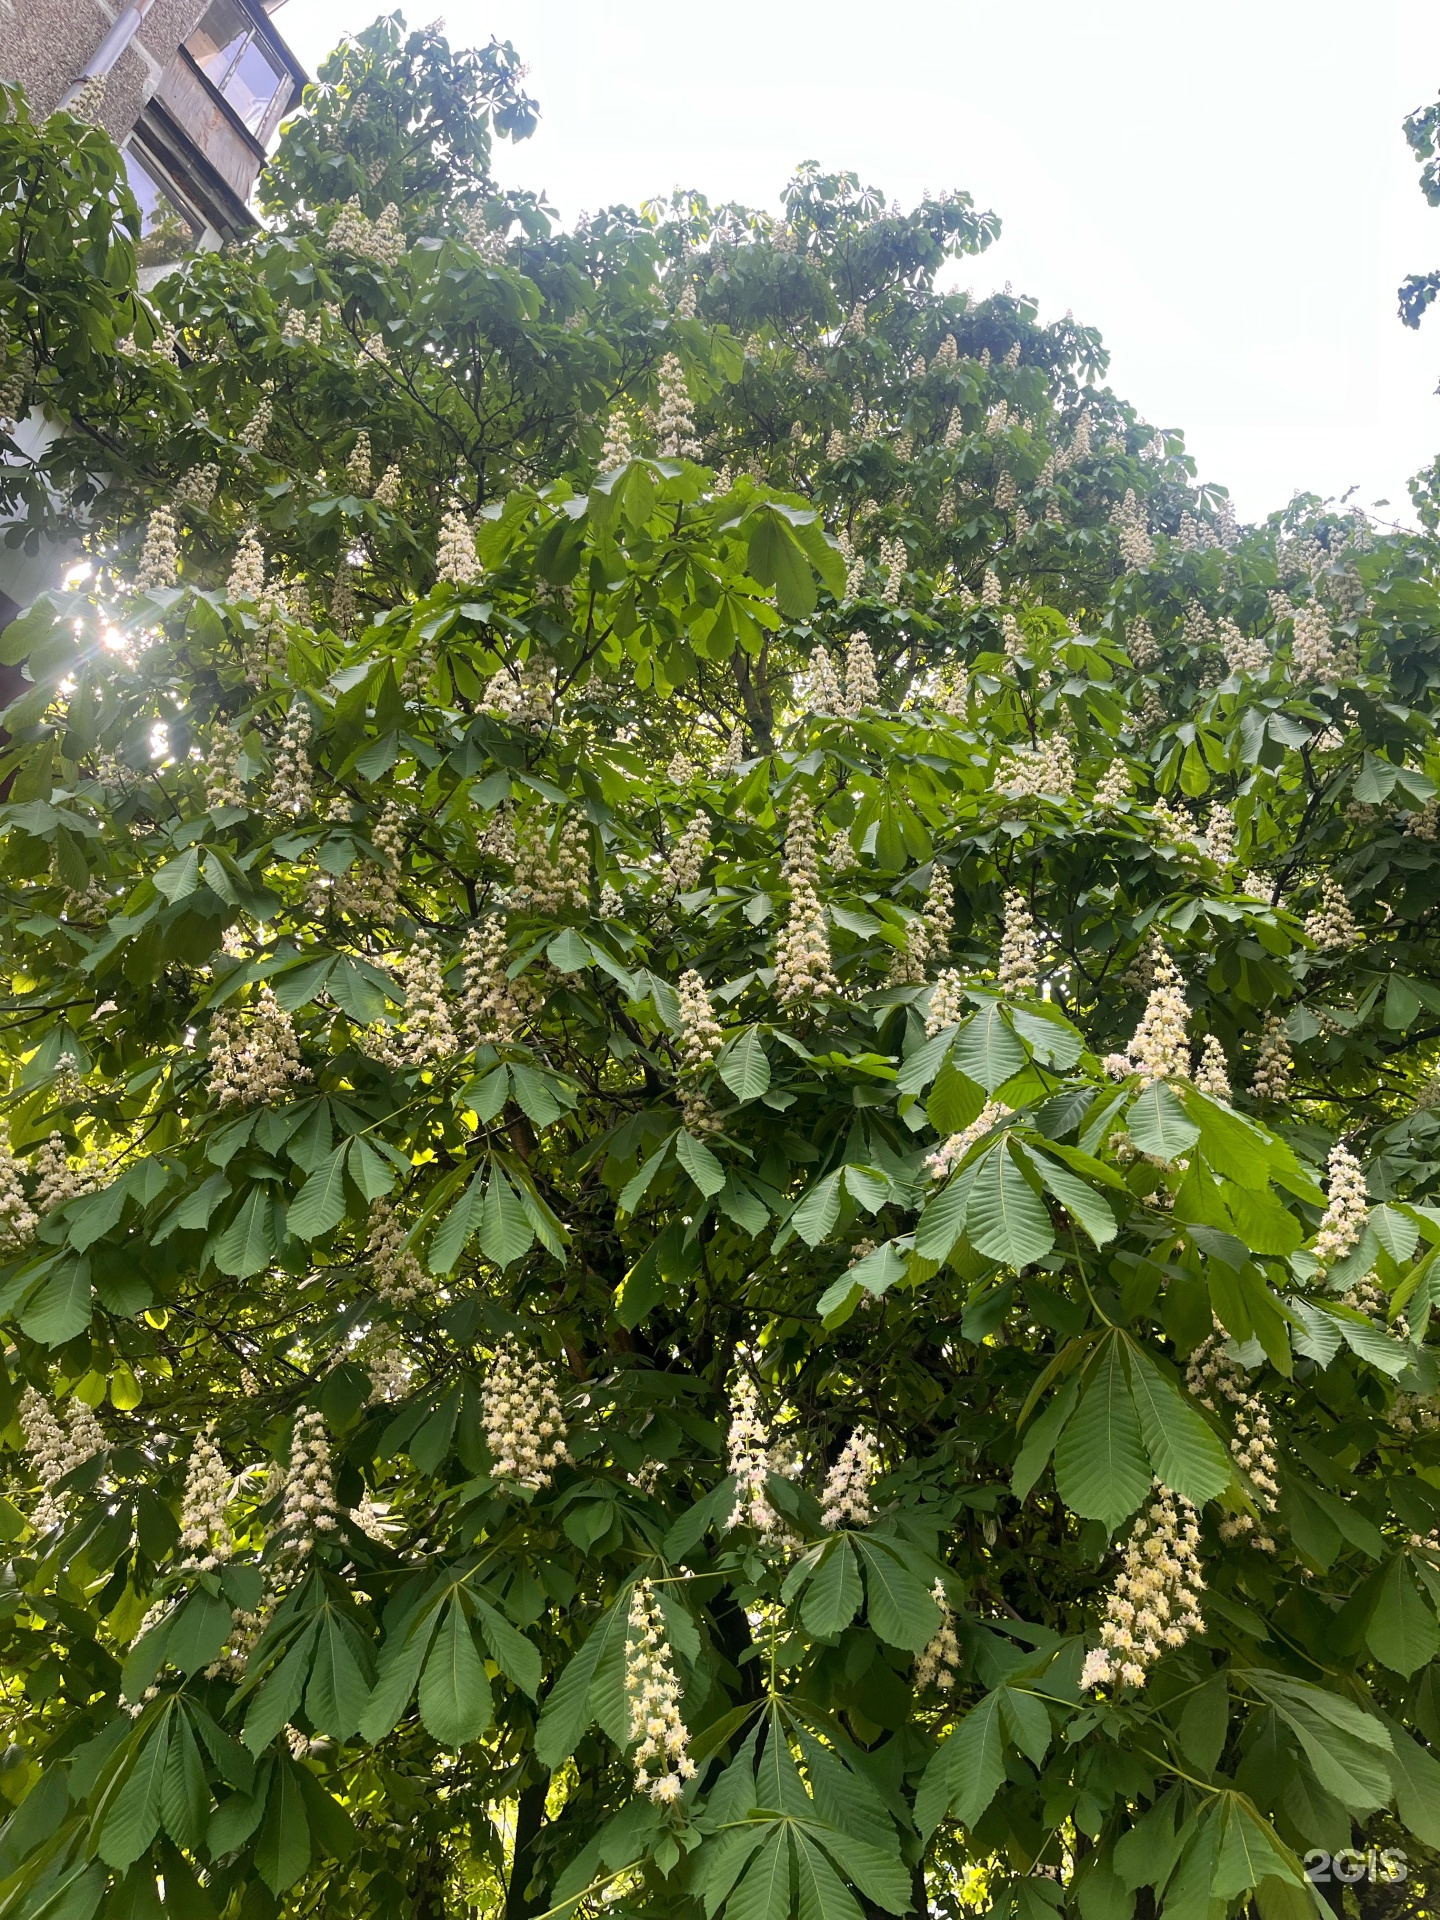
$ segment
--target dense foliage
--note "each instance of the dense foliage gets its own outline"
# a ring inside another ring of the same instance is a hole
[[[468,56],[384,21],[328,62],[266,179],[267,231],[138,293],[108,143],[66,115],[36,129],[13,97],[0,135],[33,184],[0,203],[8,416],[39,405],[64,429],[19,477],[33,534],[85,531],[90,563],[0,637],[26,686],[4,715],[3,1460],[3,1916],[626,1914],[759,1920],[896,1913],[1298,1918],[1345,1888],[1306,1882],[1306,1852],[1440,1847],[1440,1415],[1429,1321],[1440,1278],[1440,940],[1440,604],[1429,542],[1306,502],[1253,529],[1107,387],[1096,336],[1021,299],[944,290],[998,227],[958,194],[902,212],[846,175],[801,169],[777,219],[687,196],[558,231],[542,203],[492,184],[488,141],[534,119],[508,48]],[[91,208],[88,253],[54,244],[76,207]]]

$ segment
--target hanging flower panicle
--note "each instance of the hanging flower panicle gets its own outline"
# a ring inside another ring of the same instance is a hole
[[[954,969],[945,969],[939,976],[932,991],[925,1021],[926,1038],[932,1038],[946,1027],[958,1023],[962,1019],[965,988],[960,973]]]
[[[405,1026],[400,1052],[405,1064],[416,1067],[453,1055],[458,1045],[449,1010],[441,961],[430,930],[422,928],[396,969],[405,994]]]
[[[284,1103],[292,1086],[311,1077],[309,1068],[302,1064],[299,1043],[290,1013],[279,1005],[269,984],[262,987],[248,1016],[224,1007],[211,1016],[210,1029],[211,1094],[217,1106],[258,1106]]]
[[[789,912],[776,949],[776,987],[781,1004],[839,996],[839,986],[833,971],[825,911],[817,890],[819,867],[814,810],[807,795],[797,794],[792,803],[786,836],[783,873],[791,889]]]
[[[828,650],[822,645],[817,645],[811,654],[807,683],[807,705],[816,713],[839,714],[845,709],[845,696]]]
[[[253,529],[246,532],[237,551],[227,580],[226,597],[232,601],[247,601],[258,603],[263,596],[265,585],[265,565],[263,549]]]
[[[275,754],[270,803],[273,812],[290,817],[296,817],[310,813],[313,803],[312,769],[308,751],[313,729],[310,709],[304,701],[296,699],[290,708]]]
[[[42,1217],[71,1200],[96,1191],[98,1170],[87,1158],[76,1165],[71,1163],[62,1134],[53,1130],[35,1154],[32,1165],[35,1182],[34,1210]]]
[[[483,570],[477,556],[474,532],[459,500],[452,500],[446,507],[442,518],[436,556],[436,576],[438,582],[460,585],[472,584],[481,578]]]
[[[738,1371],[731,1397],[731,1415],[727,1438],[727,1467],[735,1482],[735,1504],[726,1523],[726,1531],[745,1524],[764,1538],[776,1533],[781,1523],[770,1502],[767,1484],[772,1467],[770,1434],[761,1409],[759,1388],[746,1363],[753,1365],[753,1354],[737,1353]]]
[[[948,1136],[944,1142],[927,1157],[925,1164],[932,1179],[945,1179],[961,1164],[975,1143],[1012,1116],[1012,1109],[1000,1102],[987,1101],[975,1119],[964,1128]]]
[[[13,1253],[30,1242],[38,1225],[38,1217],[27,1198],[22,1177],[22,1164],[11,1150],[6,1135],[0,1131],[0,1253]]]
[[[628,464],[633,457],[632,433],[630,423],[623,411],[617,409],[610,414],[607,421],[605,438],[600,456],[598,470],[602,473],[612,472]]]
[[[698,887],[705,860],[711,849],[710,819],[702,812],[697,812],[688,823],[669,860],[666,877],[671,888],[677,894],[691,892]]]
[[[1202,1043],[1198,1060],[1194,1068],[1193,1077],[1196,1088],[1208,1097],[1228,1104],[1232,1097],[1228,1066],[1222,1045],[1216,1036],[1207,1034]]]
[[[861,632],[851,633],[846,650],[843,711],[847,717],[856,717],[866,708],[877,707],[880,703],[880,693],[874,655],[867,637]]]
[[[932,1688],[947,1695],[953,1691],[961,1660],[961,1650],[955,1628],[954,1614],[947,1597],[943,1581],[936,1579],[930,1595],[941,1612],[941,1624],[917,1658],[915,1670],[915,1686],[918,1693]]]
[[[1272,1013],[1266,1020],[1257,1054],[1252,1086],[1252,1092],[1257,1101],[1267,1104],[1280,1104],[1288,1098],[1293,1066],[1293,1054],[1287,1027],[1282,1017]]]
[[[289,1459],[283,1477],[281,1511],[275,1530],[281,1562],[302,1563],[314,1550],[317,1536],[332,1533],[336,1526],[335,1493],[330,1447],[321,1412],[301,1406],[297,1409],[293,1426]]]
[[[1129,1056],[1145,1084],[1157,1081],[1189,1078],[1190,1060],[1187,1032],[1190,1013],[1178,971],[1168,953],[1157,946],[1154,957],[1154,981],[1144,1013],[1130,1044]]]
[[[675,355],[668,354],[662,359],[659,370],[659,395],[654,420],[656,448],[660,458],[698,461],[703,453],[696,435],[690,396],[683,367]]]
[[[1228,1334],[1219,1320],[1212,1317],[1212,1330],[1187,1359],[1185,1390],[1210,1411],[1219,1412],[1217,1400],[1224,1400],[1234,1408],[1234,1432],[1229,1443],[1231,1455],[1254,1486],[1256,1502],[1262,1513],[1274,1513],[1279,1505],[1278,1470],[1272,1425],[1265,1401],[1250,1388],[1244,1368],[1228,1351]],[[1223,1515],[1218,1531],[1227,1543],[1252,1534],[1253,1547],[1273,1554],[1276,1543],[1264,1524],[1247,1510]]]
[[[1081,1678],[1082,1688],[1110,1685],[1144,1686],[1149,1669],[1169,1650],[1204,1632],[1201,1598],[1205,1585],[1199,1556],[1199,1519],[1191,1502],[1156,1481],[1154,1500],[1135,1522],[1128,1539],[1122,1566],[1107,1596],[1100,1646],[1088,1651]]]
[[[550,1485],[556,1466],[571,1459],[566,1442],[566,1426],[550,1372],[540,1358],[526,1359],[514,1338],[506,1335],[496,1348],[494,1360],[482,1390],[482,1424],[496,1475],[535,1490]]]
[[[1001,992],[1008,997],[1034,998],[1039,990],[1039,937],[1028,904],[1019,890],[1011,888],[1005,895],[1002,939],[998,965],[998,982]]]
[[[377,1297],[387,1305],[403,1308],[412,1306],[433,1294],[434,1284],[416,1255],[406,1245],[406,1230],[389,1197],[382,1196],[371,1203],[368,1219],[365,1257]]]
[[[862,1527],[868,1524],[872,1516],[871,1488],[880,1463],[873,1439],[863,1428],[855,1428],[829,1472],[821,1495],[822,1525],[830,1529],[849,1526]]]
[[[179,556],[176,525],[172,509],[162,504],[154,510],[149,518],[136,576],[136,585],[142,592],[174,587],[178,581]]]
[[[516,834],[515,883],[511,898],[515,906],[543,913],[561,914],[571,911],[583,911],[589,900],[590,840],[586,821],[573,810],[565,815],[553,840],[542,814],[535,812],[523,817]]]
[[[1098,809],[1112,809],[1118,807],[1131,797],[1133,790],[1133,783],[1128,769],[1124,761],[1117,756],[1112,758],[1094,793],[1094,802]]]
[[[635,1788],[659,1804],[673,1804],[681,1798],[685,1785],[698,1771],[688,1752],[688,1732],[678,1709],[681,1692],[652,1582],[641,1578],[632,1591],[628,1617],[626,1686],[631,1740],[634,1744]]]
[[[184,1557],[181,1564],[188,1570],[211,1572],[233,1556],[234,1543],[226,1515],[233,1480],[213,1437],[213,1426],[208,1426],[198,1437],[187,1468],[180,1518],[180,1544]]]
[[[517,982],[510,981],[508,974],[509,949],[503,922],[497,915],[467,933],[462,950],[463,980],[460,1011],[465,1044],[470,1047],[513,1040],[528,1016]]]
[[[45,1535],[68,1518],[67,1494],[57,1490],[58,1481],[101,1451],[109,1444],[92,1410],[77,1399],[71,1402],[67,1422],[63,1423],[47,1401],[33,1386],[27,1386],[20,1400],[19,1422],[31,1468],[42,1489],[30,1520],[37,1534]]]
[[[1314,1253],[1322,1271],[1342,1261],[1360,1240],[1369,1214],[1369,1198],[1365,1175],[1358,1159],[1343,1142],[1337,1142],[1329,1154],[1327,1207],[1314,1243]]]

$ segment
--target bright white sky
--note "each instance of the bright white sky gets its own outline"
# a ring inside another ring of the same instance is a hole
[[[1440,94],[1440,7],[1416,0],[1211,0],[1201,9],[1164,0],[870,1],[728,0],[724,6],[677,6],[652,0],[412,0],[412,24],[443,4],[454,45],[509,38],[528,65],[543,117],[531,141],[496,151],[501,182],[544,190],[565,219],[616,200],[635,204],[679,185],[771,207],[796,161],[850,168],[906,205],[923,188],[962,187],[1003,218],[1003,239],[958,276],[983,294],[1007,281],[1040,299],[1042,320],[1065,312],[1100,328],[1112,354],[1110,380],[1154,425],[1182,428],[1204,478],[1230,486],[1244,518],[1282,506],[1296,489],[1388,500],[1408,519],[1407,477],[1440,450],[1440,308],[1417,335],[1399,325],[1394,292],[1404,274],[1440,264],[1440,214],[1426,208],[1399,124],[1405,112]],[[380,0],[288,0],[276,22],[310,70],[342,33],[369,22]]]

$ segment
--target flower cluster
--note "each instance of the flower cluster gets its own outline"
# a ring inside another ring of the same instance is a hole
[[[654,418],[654,430],[657,453],[661,459],[686,459],[699,461],[702,451],[696,436],[691,401],[683,367],[676,355],[666,354],[660,363],[658,401]]]
[[[1332,679],[1338,671],[1339,663],[1335,652],[1329,619],[1321,606],[1313,601],[1294,609],[1293,617],[1292,667],[1295,679],[1301,684]]]
[[[933,1687],[941,1693],[951,1693],[962,1658],[952,1610],[942,1581],[937,1579],[931,1590],[931,1596],[941,1612],[941,1624],[916,1659],[915,1686],[917,1693]]]
[[[954,969],[946,969],[940,973],[932,991],[926,1014],[925,1026],[926,1038],[932,1038],[946,1027],[959,1022],[962,1017],[965,988],[960,973]]]
[[[516,832],[515,881],[511,899],[516,907],[543,913],[561,913],[584,910],[589,898],[590,837],[584,817],[573,811],[565,815],[553,835],[539,811],[523,817]]]
[[[998,967],[998,983],[1002,993],[1008,997],[1025,998],[1034,997],[1038,991],[1040,942],[1033,918],[1023,895],[1015,888],[1005,894],[1003,928]]]
[[[436,556],[436,577],[438,582],[460,585],[472,584],[481,577],[482,570],[477,556],[474,532],[463,508],[458,501],[452,501],[446,508],[442,517]]]
[[[880,564],[886,576],[882,592],[882,599],[885,605],[898,605],[904,575],[909,563],[908,553],[903,541],[897,537],[893,539],[882,538],[880,545]]]
[[[550,664],[536,647],[523,663],[503,663],[489,680],[479,710],[503,720],[513,726],[535,732],[542,731],[552,723],[557,708]]]
[[[1161,950],[1156,953],[1154,981],[1144,1013],[1130,1044],[1129,1056],[1144,1082],[1189,1077],[1190,1059],[1187,1036],[1190,1009],[1183,992],[1180,975],[1168,953]]]
[[[173,513],[169,507],[162,505],[155,509],[149,519],[136,575],[136,585],[142,592],[172,587],[177,584],[179,556],[176,525]]]
[[[1194,1083],[1197,1089],[1211,1099],[1226,1103],[1231,1100],[1232,1092],[1227,1062],[1222,1045],[1216,1036],[1207,1034],[1202,1043],[1198,1059],[1193,1070]]]
[[[489,1042],[503,1042],[514,1038],[527,1016],[518,984],[508,978],[508,946],[503,922],[496,916],[467,933],[462,949],[462,990],[460,1008],[465,1044],[472,1047]]]
[[[226,596],[230,601],[245,600],[258,603],[263,596],[265,585],[265,564],[263,550],[253,529],[246,532],[236,553],[226,584]]]
[[[241,446],[250,452],[257,453],[262,451],[269,435],[273,419],[273,401],[268,382],[257,406],[246,426],[238,436]]]
[[[299,1043],[290,1013],[280,1006],[268,984],[262,987],[247,1019],[234,1010],[222,1009],[212,1016],[210,1026],[211,1095],[217,1105],[261,1106],[283,1102],[293,1084],[310,1078],[310,1070],[302,1064]]]
[[[781,1525],[768,1497],[767,1480],[772,1468],[769,1431],[762,1414],[758,1385],[744,1364],[754,1357],[743,1352],[737,1355],[740,1366],[731,1397],[731,1415],[727,1438],[728,1469],[736,1485],[735,1504],[726,1523],[726,1530],[747,1524],[763,1537],[773,1535]]]
[[[1288,1098],[1293,1065],[1293,1051],[1284,1018],[1272,1013],[1266,1020],[1257,1054],[1251,1090],[1255,1098],[1262,1103],[1279,1104]]]
[[[1193,1350],[1187,1362],[1185,1381],[1187,1391],[1211,1412],[1219,1412],[1217,1398],[1227,1401],[1235,1410],[1235,1430],[1229,1444],[1232,1456],[1254,1485],[1258,1507],[1270,1514],[1278,1507],[1278,1467],[1269,1412],[1263,1399],[1249,1387],[1243,1366],[1229,1352],[1227,1331],[1216,1317],[1210,1334]],[[1272,1553],[1276,1546],[1268,1531],[1249,1512],[1225,1515],[1220,1524],[1221,1538],[1230,1541],[1254,1533],[1254,1547]]]
[[[446,1058],[456,1051],[457,1041],[447,1002],[441,961],[429,930],[421,928],[409,950],[403,954],[396,971],[405,995],[405,1024],[400,1056],[408,1066],[421,1066],[433,1060]]]
[[[507,1335],[497,1346],[492,1366],[482,1389],[482,1423],[496,1475],[536,1489],[550,1485],[556,1466],[570,1459],[563,1416],[551,1375],[542,1360],[524,1358],[515,1340]]]
[[[1224,869],[1233,861],[1235,849],[1235,825],[1233,813],[1221,803],[1217,802],[1210,807],[1205,832],[1206,848],[1211,859]]]
[[[964,1128],[948,1136],[944,1142],[927,1157],[925,1164],[932,1179],[945,1179],[963,1161],[972,1146],[999,1124],[1011,1117],[1012,1109],[1002,1103],[988,1100],[975,1119]]]
[[[391,462],[386,467],[380,479],[375,485],[372,496],[376,505],[388,509],[393,509],[399,505],[402,474],[399,462]]]
[[[389,1198],[381,1197],[372,1202],[368,1218],[365,1256],[376,1295],[385,1304],[397,1307],[410,1307],[433,1292],[433,1284],[416,1255],[405,1246],[406,1231]]]
[[[701,976],[692,969],[682,973],[678,985],[681,1070],[689,1074],[702,1074],[718,1055],[723,1045],[723,1033],[715,1018],[709,996]]]
[[[1137,1519],[1129,1536],[1122,1565],[1107,1596],[1100,1646],[1088,1651],[1081,1678],[1082,1688],[1119,1684],[1143,1687],[1148,1671],[1167,1649],[1178,1648],[1205,1629],[1200,1607],[1205,1584],[1200,1565],[1198,1516],[1191,1502],[1156,1481],[1154,1501]]]
[[[659,1804],[673,1804],[682,1796],[686,1782],[698,1771],[688,1752],[688,1732],[679,1711],[680,1690],[652,1582],[642,1578],[632,1591],[628,1617],[626,1678],[631,1742],[635,1744],[635,1788]]]
[[[1048,737],[1037,748],[1013,747],[1006,752],[995,770],[995,790],[1013,798],[1044,796],[1068,798],[1073,792],[1075,775],[1071,748],[1064,734],[1057,733]]]
[[[704,813],[696,813],[688,823],[669,860],[666,876],[670,886],[677,894],[693,891],[699,884],[704,862],[711,848],[710,821]]]
[[[289,1460],[283,1478],[281,1509],[275,1530],[281,1560],[301,1563],[315,1548],[315,1535],[333,1532],[336,1526],[335,1495],[330,1449],[321,1412],[301,1406],[297,1409],[292,1432]]]
[[[1330,1152],[1328,1163],[1329,1180],[1326,1210],[1314,1243],[1314,1253],[1322,1271],[1342,1260],[1358,1242],[1368,1219],[1369,1199],[1365,1176],[1359,1161],[1342,1142],[1337,1142]]]
[[[786,922],[776,946],[776,987],[781,1004],[837,996],[840,990],[833,971],[825,911],[817,890],[819,868],[814,811],[808,796],[797,794],[791,805],[782,871],[792,894]]]
[[[1304,931],[1317,947],[1325,951],[1347,951],[1360,944],[1361,934],[1343,888],[1333,876],[1327,874],[1321,882],[1321,905],[1305,917]]]
[[[183,1566],[189,1570],[211,1571],[231,1558],[235,1546],[226,1517],[233,1479],[213,1439],[213,1428],[208,1428],[198,1436],[187,1469],[180,1518],[180,1545],[184,1554]]]
[[[598,472],[608,473],[628,464],[633,457],[632,433],[630,423],[626,415],[618,409],[611,413],[607,421],[605,436],[598,464]]]
[[[1100,809],[1113,809],[1132,797],[1133,785],[1128,768],[1123,760],[1117,756],[1112,759],[1094,791],[1094,804]]]
[[[828,650],[822,645],[817,645],[811,654],[809,670],[806,680],[806,698],[808,706],[813,712],[839,714],[845,709],[845,695]]]
[[[285,816],[296,817],[309,813],[313,803],[312,770],[308,750],[312,732],[312,721],[308,704],[297,699],[290,708],[274,757],[274,769],[270,797],[271,811]]]
[[[63,1135],[53,1130],[34,1156],[33,1171],[35,1182],[34,1208],[37,1214],[43,1216],[71,1200],[96,1190],[98,1170],[86,1160],[77,1166],[70,1164]]]
[[[372,450],[369,432],[362,429],[358,434],[354,445],[347,459],[346,470],[347,480],[356,496],[363,496],[369,489],[372,477]]]
[[[854,632],[847,643],[844,682],[843,711],[849,717],[858,716],[865,708],[879,706],[880,694],[874,655],[866,636],[860,632]]]
[[[30,1520],[37,1533],[42,1535],[63,1522],[67,1514],[66,1495],[56,1491],[57,1482],[107,1446],[108,1442],[92,1410],[82,1402],[72,1399],[68,1415],[68,1430],[46,1400],[33,1386],[28,1386],[20,1399],[19,1420],[26,1452],[42,1491]]]
[[[1270,667],[1270,655],[1264,641],[1260,637],[1242,634],[1234,619],[1225,616],[1217,624],[1217,638],[1223,650],[1230,674],[1248,675],[1258,679],[1267,677]]]
[[[26,1245],[32,1237],[38,1224],[37,1216],[27,1199],[21,1175],[21,1163],[11,1151],[7,1141],[0,1135],[0,1254],[10,1253]]]
[[[821,1496],[823,1526],[830,1529],[846,1526],[866,1526],[872,1517],[870,1490],[879,1466],[874,1440],[864,1429],[856,1428],[828,1472]]]
[[[1123,500],[1112,507],[1109,523],[1116,531],[1121,559],[1128,570],[1141,570],[1151,565],[1154,555],[1153,542],[1149,534],[1145,509],[1139,505],[1133,490],[1127,490]]]

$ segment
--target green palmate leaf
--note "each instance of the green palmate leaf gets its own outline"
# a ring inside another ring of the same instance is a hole
[[[771,1083],[771,1069],[756,1028],[750,1027],[724,1049],[718,1060],[716,1069],[720,1077],[738,1100],[746,1101],[758,1098],[769,1090]]]
[[[372,1742],[379,1741],[397,1725],[416,1687],[438,1620],[438,1610],[428,1599],[415,1606],[387,1638],[379,1658],[375,1687],[361,1717],[359,1729],[364,1738]]]
[[[542,1706],[535,1733],[535,1750],[540,1762],[552,1772],[567,1760],[594,1717],[589,1701],[596,1666],[607,1641],[603,1623],[593,1630],[550,1690]],[[614,1610],[607,1620],[613,1625]]]
[[[829,1236],[838,1221],[841,1202],[842,1169],[829,1175],[810,1189],[791,1215],[790,1223],[802,1239],[811,1247],[818,1246]]]
[[[296,1768],[283,1764],[276,1771],[255,1847],[255,1865],[263,1881],[277,1895],[294,1885],[311,1862],[311,1838],[305,1803]]]
[[[1054,1244],[1054,1230],[1046,1207],[1029,1183],[1003,1138],[976,1166],[966,1213],[966,1233],[977,1252],[1020,1268],[1044,1256]]]
[[[333,1151],[309,1177],[288,1210],[287,1225],[290,1232],[302,1239],[311,1240],[331,1230],[344,1216],[346,1209],[344,1173],[350,1144],[348,1140]]]
[[[428,1732],[443,1745],[459,1747],[479,1737],[493,1721],[493,1702],[489,1682],[458,1594],[446,1606],[433,1640],[419,1682],[419,1706],[421,1718]]]
[[[318,1731],[340,1741],[348,1738],[359,1728],[370,1701],[371,1689],[361,1659],[361,1650],[329,1609],[319,1623],[313,1661],[305,1696],[306,1710]]]
[[[939,1628],[941,1614],[926,1585],[888,1543],[862,1536],[856,1541],[865,1569],[867,1617],[875,1633],[888,1644],[919,1652]]]
[[[279,1239],[275,1223],[276,1204],[268,1188],[256,1184],[246,1195],[232,1220],[214,1244],[213,1256],[216,1266],[224,1273],[245,1279],[262,1271],[271,1263],[278,1249]]]
[[[863,1911],[850,1889],[841,1882],[826,1855],[803,1828],[793,1832],[799,1920],[863,1920]]]
[[[982,1008],[961,1027],[952,1053],[953,1064],[991,1094],[1026,1065],[1025,1050],[1007,1022],[1001,1006],[997,1003]]]
[[[542,1679],[542,1669],[539,1653],[528,1639],[494,1608],[477,1598],[476,1611],[487,1646],[500,1668],[512,1682],[533,1699],[537,1697]]]
[[[451,1271],[468,1241],[478,1229],[484,1217],[484,1168],[475,1174],[467,1188],[445,1216],[431,1243],[429,1258],[430,1271],[437,1274],[445,1274]]]
[[[1130,1384],[1145,1444],[1156,1478],[1198,1507],[1217,1497],[1229,1484],[1234,1470],[1227,1448],[1192,1405],[1137,1346],[1126,1349]]]
[[[731,1894],[724,1908],[726,1920],[787,1920],[791,1907],[790,1890],[791,1864],[788,1838],[785,1828],[777,1825],[765,1841]]]
[[[195,1738],[183,1713],[172,1717],[170,1742],[160,1789],[160,1808],[165,1831],[176,1844],[197,1851],[206,1837],[210,1805],[210,1795],[200,1754]]]
[[[826,1550],[805,1590],[801,1614],[807,1629],[821,1638],[834,1637],[846,1628],[859,1610],[862,1597],[862,1584],[854,1553],[848,1541],[841,1536]]]
[[[523,1204],[500,1166],[492,1163],[479,1230],[480,1245],[487,1256],[503,1269],[519,1258],[534,1244],[535,1233]]]
[[[1389,1765],[1392,1744],[1384,1724],[1347,1700],[1320,1687],[1269,1671],[1253,1670],[1246,1677],[1261,1697],[1269,1702],[1294,1735],[1320,1786],[1357,1817],[1388,1802],[1391,1792]]]
[[[726,1183],[726,1172],[711,1150],[687,1131],[682,1130],[676,1140],[676,1157],[701,1193],[708,1198],[719,1193]]]
[[[99,1835],[98,1851],[107,1864],[121,1872],[143,1856],[160,1828],[163,1784],[168,1757],[172,1714],[168,1708],[153,1726],[143,1732],[137,1754],[112,1805]]]
[[[1384,1723],[1393,1743],[1388,1762],[1394,1786],[1396,1808],[1402,1823],[1427,1846],[1440,1845],[1440,1761],[1396,1721],[1386,1716]]]
[[[1139,1507],[1151,1487],[1151,1470],[1142,1442],[1141,1429],[1118,1341],[1113,1336],[1093,1361],[1080,1403],[1055,1446],[1056,1486],[1067,1507],[1083,1517],[1099,1519],[1112,1531]]]
[[[1420,1595],[1406,1556],[1400,1554],[1393,1559],[1383,1575],[1365,1632],[1366,1645],[1381,1664],[1406,1677],[1432,1659],[1440,1648],[1440,1630],[1433,1610]]]
[[[966,1826],[973,1826],[989,1806],[1004,1779],[1000,1690],[995,1690],[969,1711],[956,1731],[944,1740],[928,1765],[916,1797],[916,1819],[923,1835],[931,1834],[944,1818],[952,1816]]]
[[[1024,1440],[1012,1471],[1011,1486],[1016,1498],[1023,1501],[1037,1482],[1053,1452],[1057,1439],[1073,1412],[1079,1396],[1079,1384],[1073,1380],[1063,1388],[1026,1430]]]
[[[1046,1154],[1030,1153],[1027,1157],[1046,1187],[1080,1226],[1096,1246],[1106,1245],[1115,1238],[1117,1228],[1114,1214],[1104,1195],[1097,1192],[1075,1173]]]
[[[1126,1129],[1139,1150],[1168,1162],[1176,1160],[1200,1138],[1200,1127],[1189,1118],[1176,1096],[1166,1084],[1156,1081],[1144,1087],[1126,1113]]]

